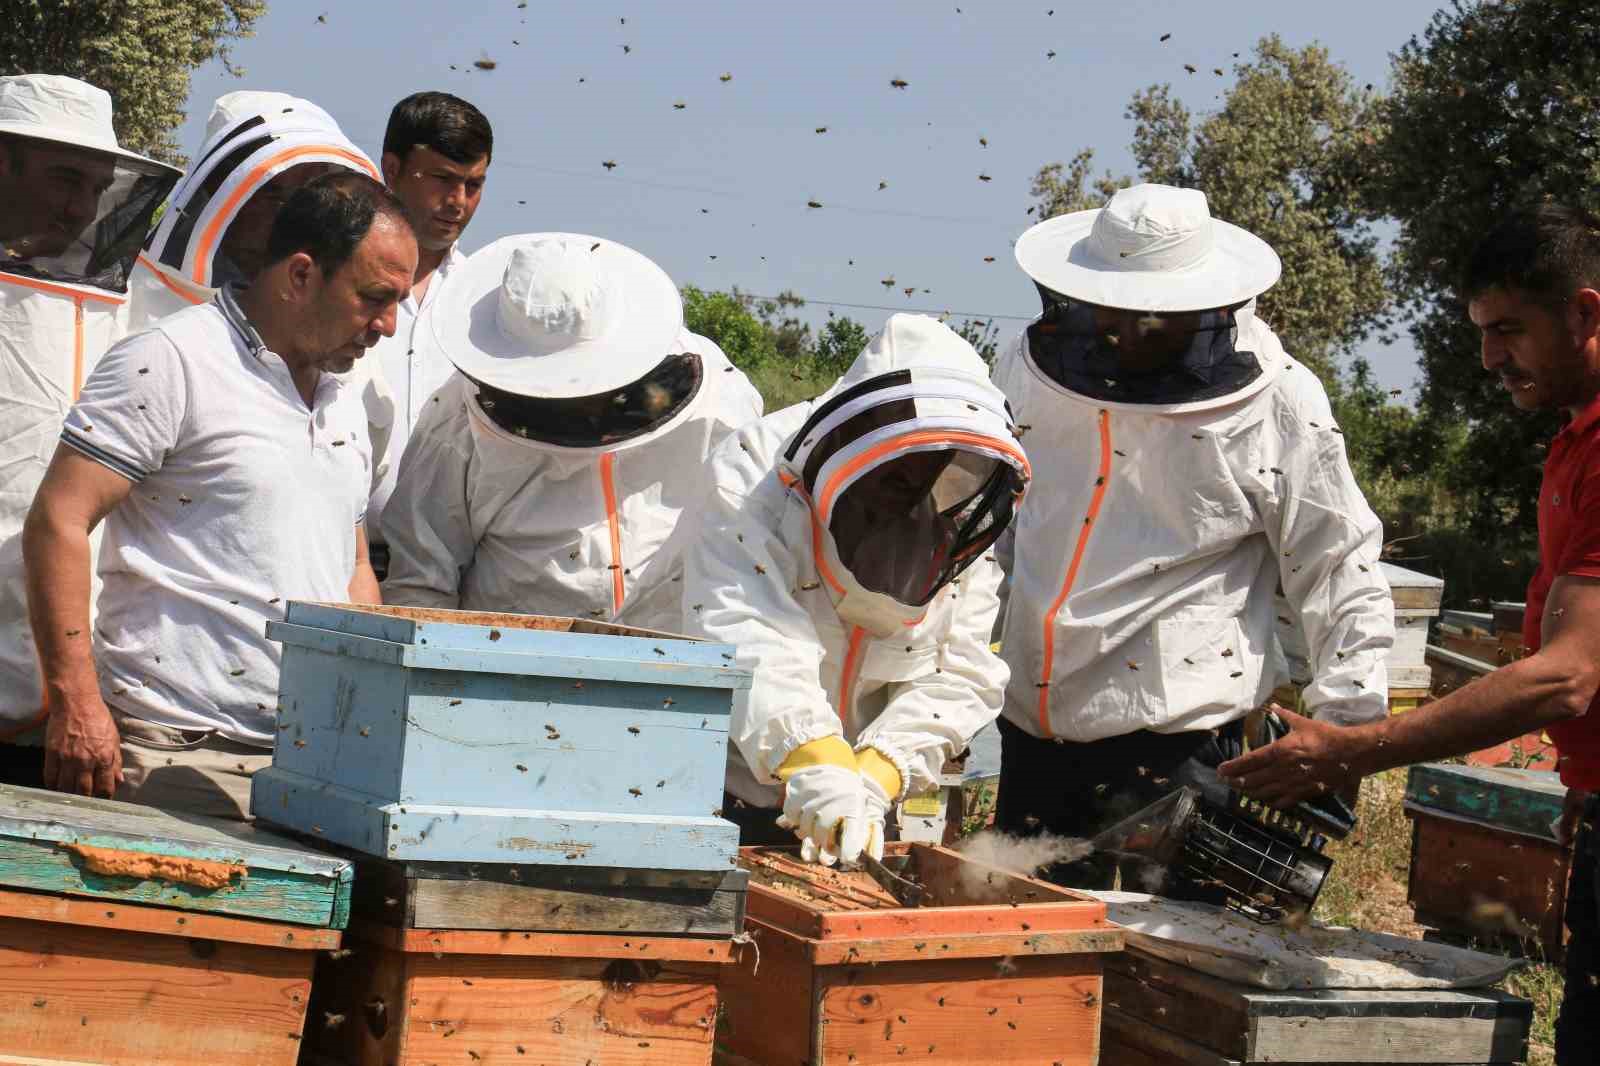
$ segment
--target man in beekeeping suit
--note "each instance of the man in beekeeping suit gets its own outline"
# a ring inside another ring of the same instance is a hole
[[[1011,520],[1030,474],[1004,402],[970,343],[930,317],[898,313],[824,397],[780,411],[742,430],[712,456],[708,492],[681,533],[689,541],[684,582],[685,629],[736,646],[738,663],[754,670],[753,688],[736,694],[724,816],[740,824],[743,843],[767,844],[799,836],[806,861],[853,863],[863,851],[881,858],[885,815],[894,801],[937,786],[942,765],[998,714],[1008,668],[989,647],[1001,572],[989,548]]]
[[[1385,657],[1393,641],[1393,604],[1378,565],[1382,529],[1354,480],[1325,392],[1312,372],[1286,355],[1274,333],[1253,313],[1255,297],[1276,283],[1281,264],[1269,245],[1242,229],[1212,218],[1201,191],[1142,184],[1116,193],[1105,207],[1039,222],[1018,240],[1015,256],[1042,296],[1044,311],[1001,356],[993,376],[1010,403],[1039,479],[1001,557],[1011,576],[1002,652],[1012,671],[1001,722],[1002,766],[997,823],[1006,830],[1086,836],[1183,784],[1216,783],[1206,771],[1240,750],[1244,718],[1288,678],[1274,633],[1298,619],[1308,639],[1313,677],[1302,693],[1308,713],[1335,723],[1358,723],[1387,714]],[[1294,617],[1280,617],[1273,600],[1280,585]]]
[[[220,96],[208,118],[205,138],[155,230],[150,235],[134,269],[128,332],[138,331],[177,311],[210,301],[226,281],[250,282],[263,265],[272,224],[280,208],[298,187],[334,168],[348,168],[382,181],[378,167],[344,135],[333,118],[319,106],[283,93],[247,90]]]
[[[681,621],[681,557],[663,549],[681,514],[702,489],[706,457],[724,435],[761,416],[760,396],[713,342],[685,330],[679,293],[667,274],[644,256],[611,240],[577,234],[539,233],[502,238],[455,268],[446,296],[419,324],[459,372],[433,395],[416,423],[381,523],[391,555],[384,599],[402,605],[536,613],[596,619],[674,631]]]
[[[45,707],[36,652],[29,626],[20,537],[22,525],[56,445],[66,413],[101,354],[122,335],[130,267],[152,217],[180,175],[175,169],[120,148],[114,132],[111,97],[103,90],[69,77],[30,74],[0,78],[0,781],[38,785],[42,780],[41,728]]]

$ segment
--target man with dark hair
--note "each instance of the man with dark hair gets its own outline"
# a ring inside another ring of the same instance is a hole
[[[492,153],[492,130],[486,117],[469,102],[444,92],[418,92],[398,102],[391,114],[385,134],[381,164],[385,182],[405,205],[418,240],[419,260],[410,290],[400,304],[394,338],[378,344],[364,373],[381,378],[382,388],[365,390],[374,449],[386,448],[387,462],[369,506],[375,558],[381,575],[387,568],[387,547],[381,543],[378,521],[395,486],[399,462],[424,405],[453,372],[452,363],[431,343],[430,330],[419,325],[450,273],[466,258],[457,245],[479,204]]]
[[[1557,1063],[1590,1063],[1600,1040],[1600,909],[1596,889],[1600,854],[1594,826],[1600,789],[1600,388],[1600,218],[1578,208],[1544,204],[1515,211],[1485,237],[1468,262],[1460,294],[1482,336],[1482,365],[1496,375],[1518,410],[1558,410],[1566,420],[1549,447],[1538,509],[1540,563],[1527,589],[1524,638],[1528,656],[1419,710],[1350,728],[1335,728],[1285,713],[1293,731],[1280,741],[1219,767],[1252,797],[1282,807],[1382,770],[1476,751],[1536,730],[1547,730],[1558,748],[1558,768],[1568,791],[1559,836],[1576,842],[1566,912],[1569,930],[1565,1000],[1557,1027]]]
[[[73,408],[23,531],[29,606],[47,692],[46,784],[59,790],[102,795],[223,818],[248,818],[250,773],[270,762],[280,653],[263,632],[291,598],[377,602],[379,590],[367,560],[364,526],[371,462],[363,404],[344,374],[380,338],[394,332],[395,309],[415,269],[417,251],[403,205],[379,183],[360,174],[327,174],[299,189],[278,213],[269,240],[268,263],[247,289],[230,282],[212,302],[179,312],[108,351]],[[103,518],[107,528],[99,569],[104,583],[93,629],[89,617],[89,534]]]

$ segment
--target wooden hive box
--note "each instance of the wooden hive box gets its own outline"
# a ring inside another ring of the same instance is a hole
[[[1436,763],[1413,766],[1409,772],[1404,811],[1413,823],[1413,845],[1407,892],[1418,922],[1450,934],[1497,942],[1538,941],[1548,957],[1559,958],[1564,940],[1564,902],[1570,866],[1570,850],[1557,842],[1552,824],[1560,815],[1565,792],[1555,772]]]
[[[1536,730],[1507,742],[1466,755],[1466,762],[1471,765],[1487,767],[1505,766],[1541,770],[1554,770],[1557,758],[1554,743],[1545,732]],[[1442,697],[1493,672],[1497,667],[1490,662],[1431,644],[1427,649],[1428,661],[1433,672],[1432,694],[1434,698]]]
[[[711,1062],[721,972],[738,956],[739,946],[729,937],[415,929],[383,925],[358,918],[352,925],[346,955],[321,959],[306,1062],[320,1066],[425,1066],[440,1063],[655,1066],[703,1066]]]
[[[1270,991],[1215,978],[1133,948],[1106,960],[1103,1062],[1112,1066],[1248,1066],[1272,1064],[1506,1064],[1523,1062],[1532,1016],[1530,1001],[1489,989],[1393,991],[1342,990]]]
[[[244,826],[126,804],[0,785],[0,1062],[119,1066],[250,1066],[298,1061],[316,957],[339,947],[351,897],[352,865]]]
[[[932,844],[890,844],[885,861],[905,863],[901,872],[924,885],[929,896],[922,907],[903,908],[864,873],[843,874],[798,862],[793,849],[743,848],[741,862],[752,873],[747,924],[753,942],[722,980],[723,1016],[718,1036],[719,1060],[728,1065],[808,1062],[814,1066],[868,1066],[875,1063],[1091,1064],[1099,1061],[1101,959],[1123,947],[1123,933],[1106,920],[1103,903],[1044,882],[1012,875]]]
[[[257,817],[364,852],[399,860],[728,871],[735,861],[737,827],[719,817],[733,692],[750,684],[726,646],[571,619],[291,602],[284,621],[268,623],[268,635],[284,643],[274,765],[254,776],[252,808]]]

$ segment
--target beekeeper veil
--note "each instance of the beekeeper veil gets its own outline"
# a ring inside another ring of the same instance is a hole
[[[111,99],[103,90],[69,77],[29,74],[0,79],[0,271],[51,282],[88,285],[116,292],[126,291],[129,272],[152,219],[180,175],[174,168],[120,148],[113,133]]]
[[[832,394],[825,398],[787,446],[782,463],[786,481],[805,493],[812,511],[818,570],[842,618],[884,636],[920,617],[933,597],[987,550],[1010,523],[1030,475],[1026,458],[1014,438],[1004,399],[987,378],[985,367],[967,341],[930,317],[901,314],[892,317]]]

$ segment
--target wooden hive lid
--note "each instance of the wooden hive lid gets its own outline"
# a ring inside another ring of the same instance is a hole
[[[161,906],[336,928],[346,925],[354,868],[351,861],[307,849],[296,842],[244,824],[175,813],[131,803],[0,785],[0,886]]]
[[[733,646],[643,629],[575,618],[373,605],[359,605],[290,600],[283,622],[268,622],[267,636],[283,643],[411,668],[613,679],[736,690],[750,687],[751,671],[736,666]]]
[[[1408,809],[1424,809],[1554,842],[1553,823],[1560,817],[1566,791],[1556,772],[1506,767],[1485,767],[1440,763],[1413,765],[1408,774],[1405,802]]]

